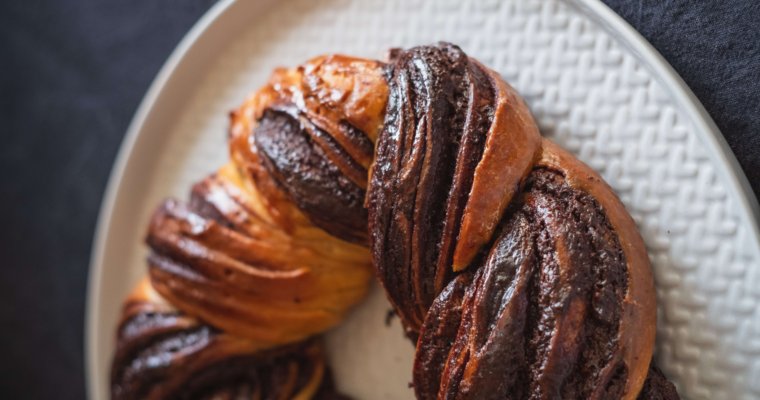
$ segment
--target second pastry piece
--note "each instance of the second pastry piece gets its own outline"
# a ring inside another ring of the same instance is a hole
[[[593,171],[548,141],[542,141],[531,115],[519,96],[496,74],[462,53],[455,45],[438,44],[395,53],[390,81],[390,94],[385,126],[379,137],[368,197],[371,245],[375,267],[410,337],[418,339],[414,386],[419,399],[637,398],[648,374],[655,334],[655,300],[651,270],[642,240],[617,197]]]

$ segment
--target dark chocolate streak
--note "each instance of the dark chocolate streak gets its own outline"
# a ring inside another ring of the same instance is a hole
[[[568,186],[559,172],[536,168],[527,179],[525,190],[503,220],[496,238],[471,271],[455,279],[437,298],[426,317],[417,346],[414,376],[416,395],[421,399],[612,399],[621,397],[626,374],[617,340],[627,277],[625,261],[618,239],[600,207],[593,198]]]
[[[126,305],[126,313],[118,331],[118,346],[112,369],[112,399],[243,399],[257,398],[266,399],[277,399],[290,398],[305,386],[316,367],[314,358],[317,348],[314,340],[265,351],[233,350],[223,343],[239,340],[216,330],[178,312],[161,310],[146,302],[131,302]],[[315,399],[343,399],[334,390],[331,379],[326,377]]]
[[[357,163],[325,132],[311,123],[309,119],[290,108],[284,107],[279,109],[269,109],[264,112],[253,132],[254,144],[262,156],[264,165],[279,185],[308,217],[315,224],[333,235],[345,240],[360,243],[367,243],[367,213],[364,205],[365,189],[354,183],[358,180],[366,182],[367,171]],[[362,137],[354,132],[354,137]]]
[[[398,312],[409,335],[414,337],[435,297],[451,279],[451,260],[456,243],[462,215],[471,186],[475,167],[482,154],[486,136],[493,114],[494,91],[484,71],[476,65],[456,46],[443,43],[437,46],[418,47],[395,54],[389,80],[390,93],[384,126],[377,144],[375,165],[370,183],[368,197],[370,241],[373,258],[379,277]]]

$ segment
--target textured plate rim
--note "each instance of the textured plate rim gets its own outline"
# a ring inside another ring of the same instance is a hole
[[[85,376],[87,397],[94,400],[99,395],[108,393],[106,383],[99,379],[104,373],[98,360],[97,347],[100,304],[106,247],[111,232],[112,220],[118,196],[124,189],[125,176],[134,160],[135,149],[140,138],[148,135],[145,126],[162,98],[168,97],[170,92],[178,90],[177,84],[172,85],[171,78],[181,69],[198,61],[199,54],[189,54],[222,20],[231,17],[232,9],[240,0],[221,0],[210,8],[194,25],[175,48],[154,79],[134,115],[124,137],[111,171],[99,213],[93,243],[89,268],[85,323]],[[719,176],[727,183],[730,195],[740,204],[740,212],[749,216],[750,236],[756,248],[760,248],[760,206],[741,167],[717,126],[695,95],[664,57],[630,25],[600,0],[562,0],[592,19],[621,44],[635,55],[639,62],[652,72],[694,124],[699,138],[706,144],[708,156],[712,163],[729,167],[717,168]],[[262,9],[272,4],[271,0],[257,2]]]
[[[717,125],[694,93],[670,64],[647,40],[626,21],[600,0],[562,0],[591,18],[632,53],[641,63],[652,72],[652,76],[664,86],[667,92],[675,98],[676,103],[687,115],[689,120],[695,124],[696,135],[706,144],[708,156],[713,164],[724,165],[729,168],[719,168],[718,175],[728,184],[727,191],[739,204],[742,213],[747,213],[750,218],[747,222],[750,226],[752,242],[760,249],[760,206],[747,178],[734,154]],[[739,196],[732,196],[737,192]]]

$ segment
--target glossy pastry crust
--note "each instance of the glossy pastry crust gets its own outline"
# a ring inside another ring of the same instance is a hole
[[[166,201],[156,210],[150,224],[147,242],[152,250],[148,260],[151,283],[160,294],[177,307],[225,331],[272,346],[301,340],[330,328],[339,322],[348,309],[364,297],[371,274],[366,249],[337,239],[310,224],[302,217],[287,228],[272,221],[255,209],[256,195],[253,191],[245,192],[233,168],[228,166],[194,186],[189,204],[173,200]]]
[[[349,309],[364,297],[372,273],[366,246],[366,211],[363,207],[367,170],[372,157],[372,140],[382,123],[386,95],[382,63],[343,56],[317,57],[296,68],[276,70],[268,83],[231,114],[230,143],[231,162],[193,188],[189,204],[168,200],[156,211],[150,225],[147,241],[152,251],[149,261],[151,281],[157,291],[179,308],[225,331],[271,345],[291,343],[325,331],[338,323]]]

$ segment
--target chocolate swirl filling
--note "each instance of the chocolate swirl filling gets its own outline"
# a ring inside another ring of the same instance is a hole
[[[458,47],[446,43],[394,52],[389,78],[389,98],[384,127],[378,138],[368,191],[370,245],[377,274],[411,338],[417,343],[414,377],[415,392],[418,399],[634,399],[645,382],[654,334],[654,295],[648,261],[632,221],[609,188],[587,167],[547,141],[541,141],[530,114],[515,92],[497,75],[464,54]]]
[[[432,302],[452,277],[453,270],[464,268],[491,237],[500,217],[530,166],[539,147],[539,135],[525,106],[508,86],[494,73],[467,56],[456,46],[446,43],[435,46],[425,46],[395,53],[389,81],[389,97],[384,127],[378,140],[368,195],[370,241],[374,265],[391,301],[400,315],[410,337],[415,337]]]
[[[255,344],[219,331],[181,312],[144,300],[132,300],[125,305],[125,312],[118,331],[118,346],[112,369],[112,399],[220,399],[284,399],[306,394],[313,395],[315,399],[340,399],[329,378],[323,379],[325,371],[321,345],[313,340],[273,349],[263,350]]]
[[[382,63],[336,55],[317,58],[294,70],[276,72],[269,85],[262,89],[256,125],[251,133],[251,145],[260,158],[260,162],[279,187],[316,226],[341,239],[360,244],[367,244],[367,212],[364,206],[365,190],[367,186],[368,168],[372,161],[373,141],[380,127],[387,96]]]
[[[290,106],[278,109],[269,108],[265,111],[253,133],[254,143],[263,158],[264,165],[278,184],[284,189],[299,209],[308,215],[313,223],[335,236],[352,242],[367,243],[367,212],[363,205],[367,176],[367,170],[351,158],[328,133],[319,128],[309,119]],[[345,122],[340,128],[350,133],[349,139],[370,154],[372,144],[366,136]]]
[[[600,399],[621,397],[627,369],[619,353],[617,338],[627,277],[624,256],[617,237],[599,206],[593,198],[568,186],[560,173],[539,167],[530,174],[524,192],[502,222],[499,233],[474,270],[457,278],[440,295],[427,315],[418,343],[415,367],[415,388],[419,399],[514,399],[569,398]]]
[[[492,117],[494,91],[484,71],[454,45],[445,45],[438,47],[420,47],[398,54],[390,81],[390,95],[385,125],[378,143],[369,200],[373,258],[384,286],[410,333],[416,332],[434,298],[451,278],[451,258],[477,161],[482,155],[486,133]]]

